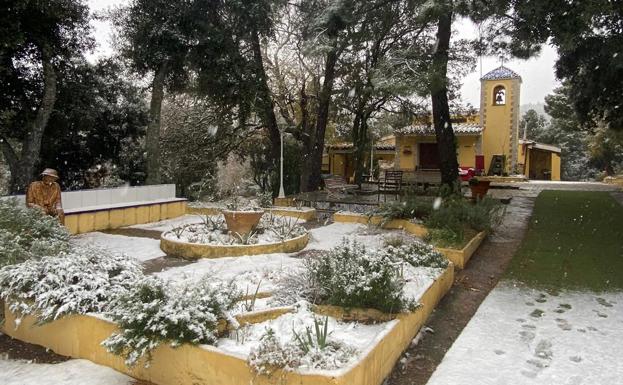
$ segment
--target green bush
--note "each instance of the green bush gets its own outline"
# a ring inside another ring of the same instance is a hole
[[[370,216],[380,216],[383,218],[382,225],[394,219],[423,219],[429,216],[433,209],[433,204],[430,199],[412,195],[408,195],[404,201],[397,201],[381,204],[377,209],[372,212]]]
[[[442,244],[446,246],[457,246],[462,244],[465,240],[465,234],[473,231],[477,232],[486,231],[492,231],[495,226],[500,222],[504,211],[502,204],[493,199],[485,198],[476,202],[472,202],[459,197],[445,200],[437,210],[432,210],[428,217],[424,221],[425,225],[430,229],[429,236],[432,241],[437,244]]]
[[[0,267],[25,261],[33,257],[38,258],[45,256],[53,256],[69,249],[69,240],[70,236],[66,229],[59,223],[57,219],[43,214],[40,210],[23,207],[14,199],[1,199],[0,204]]]
[[[447,268],[449,263],[445,256],[439,252],[435,250],[433,246],[419,241],[414,241],[407,244],[396,246],[387,245],[382,251],[382,252],[387,254],[389,258],[395,261],[403,261],[414,267]]]

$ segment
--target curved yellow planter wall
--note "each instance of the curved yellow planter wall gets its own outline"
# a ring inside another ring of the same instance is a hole
[[[174,241],[164,237],[165,233],[161,235],[160,248],[168,255],[187,259],[216,258],[277,253],[290,253],[302,250],[307,244],[309,240],[309,232],[303,235],[283,242],[278,243],[251,245],[213,245],[189,243]]]
[[[25,317],[17,330],[14,315],[6,308],[6,321],[4,325],[4,332],[14,338],[48,348],[59,354],[84,359],[110,367],[133,377],[160,385],[247,385],[251,384],[260,385],[278,384],[285,385],[380,385],[392,370],[395,364],[427,319],[437,304],[453,284],[453,270],[450,266],[428,289],[418,301],[423,305],[414,312],[398,315],[395,323],[381,336],[376,344],[363,353],[363,358],[355,365],[338,370],[324,371],[320,375],[301,371],[276,373],[272,378],[256,376],[249,368],[244,357],[226,353],[215,347],[183,345],[175,349],[163,344],[154,351],[152,363],[146,368],[141,361],[133,368],[128,368],[120,357],[110,354],[101,346],[101,342],[117,330],[114,323],[88,315],[70,316],[38,327],[33,317]]]

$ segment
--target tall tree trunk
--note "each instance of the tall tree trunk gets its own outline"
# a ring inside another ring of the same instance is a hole
[[[21,154],[19,160],[14,157],[7,158],[9,165],[14,164],[11,170],[11,185],[10,189],[12,193],[24,192],[31,181],[35,174],[35,167],[39,161],[43,135],[56,100],[57,82],[57,75],[49,54],[45,48],[42,51],[42,61],[44,86],[42,99],[36,115],[34,119],[30,124],[26,136],[22,142]]]
[[[360,111],[356,113],[353,125],[352,140],[353,138],[353,157],[355,169],[354,178],[355,183],[359,185],[363,182],[363,172],[366,166],[364,162],[366,150],[369,150],[368,143],[368,133],[367,114]]]
[[[431,91],[432,99],[433,119],[440,161],[441,177],[441,183],[455,192],[458,188],[458,166],[455,137],[451,123],[447,91],[447,78],[448,52],[450,43],[452,19],[452,10],[447,10],[440,15],[438,20],[437,41],[437,46],[433,58],[432,66]]]
[[[320,187],[321,181],[322,158],[324,149],[324,143],[326,127],[328,123],[329,110],[335,77],[335,69],[338,57],[337,36],[337,30],[328,32],[329,37],[334,41],[332,49],[328,52],[325,64],[324,79],[322,89],[319,96],[316,125],[311,142],[312,148],[308,149],[302,181],[302,191],[316,191]]]
[[[260,41],[258,32],[254,29],[252,37],[252,47],[258,84],[259,102],[261,111],[261,115],[263,123],[267,128],[271,145],[271,154],[272,162],[275,167],[279,164],[280,158],[280,148],[281,142],[280,134],[274,109],[274,104],[268,83],[262,55]]]
[[[161,109],[164,96],[164,87],[169,65],[165,60],[161,65],[159,69],[155,72],[152,84],[152,91],[149,114],[149,121],[146,132],[146,155],[147,173],[146,184],[157,184],[161,183],[160,163],[160,139],[161,117]]]

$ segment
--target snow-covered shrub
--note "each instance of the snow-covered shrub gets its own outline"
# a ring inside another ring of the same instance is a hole
[[[281,344],[273,329],[267,328],[265,334],[261,337],[260,342],[257,348],[252,349],[248,357],[248,364],[257,374],[262,375],[271,376],[277,370],[281,369],[286,370],[290,370],[299,366],[301,353],[300,349],[294,343]]]
[[[310,258],[305,261],[305,268],[312,279],[311,287],[316,287],[314,291],[319,297],[308,299],[317,303],[356,308],[372,308],[387,312],[398,312],[412,307],[412,303],[403,296],[403,288],[405,283],[400,276],[399,264],[389,254],[367,249],[359,243],[343,240],[342,244],[316,258]]]
[[[267,328],[265,334],[261,337],[260,344],[250,352],[248,359],[249,366],[259,375],[271,376],[279,369],[286,371],[293,370],[298,368],[331,370],[340,368],[349,363],[358,352],[355,348],[334,340],[327,339],[323,345],[313,344],[303,346],[298,340],[281,342],[273,329]],[[294,333],[301,335],[307,332]]]
[[[279,217],[274,219],[274,221],[263,228],[273,233],[278,240],[283,241],[297,237],[302,235],[306,233],[306,229],[298,224],[298,220],[294,218]]]
[[[61,226],[57,219],[43,214],[40,210],[28,208],[19,205],[16,199],[1,199],[0,204],[0,267],[24,261],[34,257],[52,256],[69,249],[69,234],[65,228]]]
[[[76,247],[69,252],[54,256],[47,256],[40,259],[32,259],[16,265],[6,266],[0,270],[0,298],[8,302],[11,310],[20,316],[31,314],[35,315],[40,323],[49,322],[70,314],[100,313],[106,311],[112,300],[127,291],[131,284],[142,277],[141,269],[138,263],[124,256],[109,253],[103,250],[84,247]]]
[[[196,344],[214,344],[218,337],[218,322],[224,319],[236,324],[235,320],[228,313],[240,297],[240,293],[232,283],[215,285],[209,283],[207,278],[194,282],[185,281],[180,283],[169,282],[153,277],[145,277],[124,294],[118,297],[111,305],[106,315],[110,317],[118,324],[120,332],[112,335],[102,343],[110,352],[123,356],[129,366],[135,365],[139,359],[146,356],[149,363],[153,349],[163,343],[169,343],[173,348],[185,343]]]
[[[258,191],[256,195],[259,206],[265,208],[271,207],[273,204],[273,196],[271,191],[263,191],[265,192]]]
[[[414,267],[446,268],[449,263],[445,256],[434,249],[432,245],[416,240],[407,244],[397,245],[398,246],[387,245],[379,252],[386,254],[387,257],[395,261],[403,261],[408,263]]]
[[[273,306],[286,306],[291,305],[303,299],[315,303],[320,297],[321,288],[316,281],[312,269],[303,268],[296,271],[292,271],[290,274],[286,274],[278,279],[276,288],[269,300],[269,304]]]

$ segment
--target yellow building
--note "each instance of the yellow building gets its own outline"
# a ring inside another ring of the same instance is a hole
[[[537,143],[519,135],[521,77],[509,68],[501,66],[481,77],[481,99],[479,112],[462,116],[454,116],[452,125],[456,138],[458,165],[464,169],[473,169],[479,174],[504,176],[511,175],[522,175],[529,179],[560,180],[561,162],[560,156],[561,150],[555,146]],[[375,162],[381,161],[395,169],[404,171],[404,181],[434,183],[440,180],[438,152],[432,117],[420,117],[414,124],[396,130],[393,136],[384,137],[377,141],[372,155]],[[347,180],[351,180],[354,174],[353,147],[352,143],[340,143],[327,146],[327,151],[323,159],[323,172],[342,176]],[[366,160],[366,169],[369,169],[369,153]]]
[[[518,74],[503,65],[481,77],[481,99],[479,115],[453,118],[453,128],[457,141],[457,154],[459,165],[463,169],[472,168],[486,175],[514,175],[521,174],[532,179],[543,179],[560,180],[560,149],[554,146],[544,145],[532,141],[519,139],[520,100],[521,78]],[[430,124],[416,124],[396,130],[396,149],[395,168],[405,171],[406,179],[417,180],[424,176],[438,173],[439,160],[434,129]]]
[[[354,147],[352,143],[347,142],[328,145],[326,153],[323,159],[323,173],[328,173],[344,177],[346,181],[353,181],[355,171],[354,156]],[[372,155],[374,171],[377,172],[380,164],[382,168],[385,165],[390,168],[394,167],[393,163],[396,151],[395,140],[395,136],[391,135],[382,138],[377,141],[370,153],[366,152],[364,156],[364,171],[369,174],[370,166],[370,157]]]

